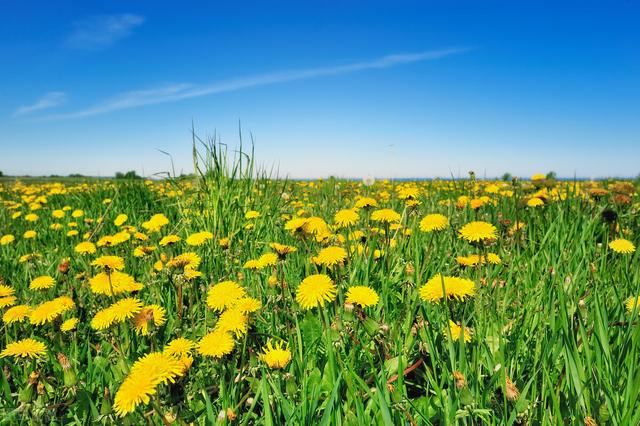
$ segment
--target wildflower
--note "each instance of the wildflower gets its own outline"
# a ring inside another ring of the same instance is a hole
[[[10,308],[3,314],[2,318],[5,323],[8,324],[15,322],[19,322],[22,321],[28,317],[31,311],[31,307],[27,305],[18,305]]]
[[[180,361],[168,355],[157,352],[145,355],[135,362],[126,378],[116,393],[114,401],[114,410],[117,415],[122,417],[129,413],[134,411],[137,406],[141,404],[147,404],[151,396],[155,394],[157,386],[169,382],[173,382],[184,373],[184,367]]]
[[[283,343],[281,342],[276,343],[274,347],[269,340],[263,349],[261,354],[259,355],[259,359],[266,363],[269,368],[275,369],[279,369],[283,368],[290,362],[292,355],[288,348],[285,345],[283,348]]]
[[[168,224],[169,220],[162,214],[154,214],[150,219],[150,220],[142,223],[143,228],[150,232],[159,232],[161,228]]]
[[[193,246],[201,246],[207,241],[213,238],[213,234],[212,233],[207,231],[202,231],[204,232],[198,232],[190,235],[185,241],[188,245]]]
[[[248,327],[248,319],[245,313],[234,307],[224,311],[220,316],[216,325],[216,328],[222,331],[229,332],[233,332],[238,337],[246,334]]]
[[[257,259],[258,264],[258,268],[261,269],[271,266],[275,266],[277,264],[278,256],[274,253],[266,253],[262,255]]]
[[[346,303],[357,304],[363,307],[368,307],[377,305],[379,301],[379,297],[377,293],[371,288],[367,286],[353,286],[348,289],[345,301]]]
[[[462,238],[470,242],[477,242],[486,240],[491,239],[495,239],[497,236],[497,230],[494,225],[486,222],[480,221],[473,221],[463,226],[459,231],[460,238]]]
[[[329,276],[322,274],[315,274],[307,277],[301,282],[297,290],[296,299],[303,309],[310,309],[319,306],[324,306],[325,302],[332,302],[335,300],[337,291],[334,283]]]
[[[167,266],[170,268],[186,268],[197,269],[200,264],[201,260],[200,256],[193,252],[187,252],[176,256],[167,262]]]
[[[173,356],[181,357],[187,355],[189,355],[196,345],[193,341],[182,337],[173,340],[166,345],[163,351],[163,353]]]
[[[124,258],[117,256],[101,256],[93,261],[91,264],[102,268],[108,271],[112,271],[121,270],[124,268]]]
[[[183,238],[181,238],[176,235],[170,234],[172,235],[167,235],[166,237],[162,237],[162,238],[158,244],[163,247],[174,244],[181,240]]]
[[[381,209],[374,211],[371,215],[371,220],[379,222],[388,223],[396,223],[401,221],[401,215],[395,211],[391,209]]]
[[[5,307],[14,305],[16,303],[17,299],[15,296],[7,296],[5,297],[1,297],[0,300],[0,308],[4,308]]]
[[[472,337],[471,333],[467,326],[463,329],[453,321],[449,320],[449,330],[453,341],[458,341],[460,337],[464,338],[465,343],[469,343],[471,341]],[[447,337],[446,327],[442,334]]]
[[[126,298],[118,301],[106,308],[97,312],[91,322],[91,327],[98,330],[102,330],[108,328],[113,324],[122,322],[133,317],[142,310],[142,302],[136,298]]]
[[[55,285],[55,280],[52,276],[45,275],[35,278],[30,282],[29,289],[36,290],[49,289]]]
[[[347,253],[345,249],[337,246],[333,246],[331,247],[327,247],[321,250],[317,256],[313,259],[316,264],[325,266],[330,267],[341,263],[345,261],[347,257]]]
[[[421,231],[426,232],[440,231],[446,229],[449,225],[449,221],[447,217],[441,214],[429,214],[424,217],[420,222],[419,226]]]
[[[284,229],[290,231],[294,233],[298,232],[302,230],[304,225],[306,224],[307,220],[306,218],[295,218],[291,219],[285,223]]]
[[[245,314],[250,313],[256,312],[260,309],[262,305],[260,301],[254,298],[250,297],[244,297],[236,300],[232,305],[233,309],[236,309]]]
[[[215,311],[223,311],[224,309],[234,305],[238,300],[246,296],[245,290],[237,283],[233,281],[223,281],[211,287],[207,295],[207,305]]]
[[[38,325],[53,321],[64,313],[72,309],[75,305],[74,301],[69,296],[62,296],[43,303],[35,307],[31,312],[29,318],[31,324]]]
[[[475,286],[473,281],[463,278],[448,276],[443,276],[438,274],[433,277],[424,285],[419,290],[420,296],[422,300],[427,301],[437,302],[444,297],[462,300],[475,294]]]
[[[229,332],[219,329],[215,329],[214,331],[207,334],[197,343],[197,350],[201,355],[210,356],[216,358],[220,358],[232,352],[235,344],[232,336]]]
[[[114,221],[114,225],[119,227],[125,223],[128,219],[128,216],[125,214],[119,214]]]
[[[278,255],[282,258],[289,254],[297,251],[297,248],[292,246],[276,243],[271,243],[270,246],[273,250],[275,250]]]
[[[78,318],[73,317],[63,322],[60,327],[60,331],[64,332],[68,332],[74,330],[78,324],[79,320]]]
[[[128,274],[117,271],[114,271],[109,274],[102,272],[89,279],[90,288],[93,293],[111,296],[127,292],[137,291],[143,289],[143,284],[136,282],[134,278]]]
[[[260,212],[252,210],[249,210],[245,215],[245,219],[253,219],[257,218],[261,216]]]
[[[531,208],[542,206],[544,206],[544,201],[541,199],[537,197],[533,197],[529,199],[528,199],[526,204],[527,204],[528,207],[533,207]]]
[[[23,237],[23,238],[27,239],[31,239],[36,237],[37,236],[37,232],[33,230],[28,230],[24,232]]]
[[[355,206],[357,208],[364,208],[377,207],[378,203],[375,199],[366,197],[362,197],[356,201]]]
[[[628,240],[624,239],[618,239],[611,241],[608,245],[614,252],[624,254],[629,254],[634,252],[636,248],[632,242]]]
[[[335,224],[339,227],[346,227],[351,226],[357,223],[359,219],[359,216],[356,210],[352,209],[344,209],[337,212],[334,217]]]
[[[153,322],[153,325],[157,327],[163,325],[166,321],[166,310],[162,307],[156,304],[152,304],[143,307],[132,319],[136,332],[144,336],[148,335],[149,331],[149,322]]]
[[[134,257],[143,257],[151,253],[156,250],[156,246],[137,246],[134,250]]]
[[[46,346],[41,342],[31,338],[27,338],[16,342],[9,343],[6,347],[0,354],[0,359],[8,356],[26,358],[39,358],[46,353]]]
[[[635,309],[640,312],[640,297],[629,297],[631,298],[627,299],[626,304],[627,311],[631,313]]]
[[[15,238],[14,236],[10,234],[7,234],[0,237],[0,245],[5,246],[3,245],[7,245],[11,243],[15,240]]]
[[[4,297],[13,295],[15,292],[15,291],[12,287],[2,284],[0,284],[0,297]]]

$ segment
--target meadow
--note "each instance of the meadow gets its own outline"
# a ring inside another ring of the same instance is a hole
[[[640,425],[640,357],[638,237],[640,229],[638,183],[630,180],[562,181],[543,175],[507,180],[463,179],[367,182],[331,179],[292,182],[257,172],[250,155],[230,155],[222,146],[209,145],[194,153],[196,176],[155,180],[5,180],[0,187],[0,309],[2,333],[0,347],[0,424],[135,424],[324,425],[535,424]]]

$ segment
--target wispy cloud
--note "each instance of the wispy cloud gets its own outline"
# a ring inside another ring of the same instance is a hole
[[[67,47],[75,49],[88,50],[99,50],[107,48],[117,41],[130,36],[134,29],[144,23],[145,19],[143,16],[131,14],[115,14],[113,15],[99,15],[89,17],[74,23],[74,28],[67,38],[65,43]]]
[[[122,93],[81,110],[47,116],[46,119],[63,119],[87,117],[140,106],[164,103],[228,92],[254,87],[327,76],[334,76],[348,74],[367,70],[388,68],[400,65],[432,60],[466,52],[471,48],[451,48],[416,53],[388,55],[374,60],[334,66],[297,70],[289,70],[241,78],[233,79],[207,84],[195,84],[185,83],[165,85],[150,89],[133,91]]]
[[[33,104],[19,107],[14,113],[14,117],[22,116],[30,114],[50,108],[58,106],[62,104],[66,101],[67,97],[64,92],[49,92],[44,95]]]

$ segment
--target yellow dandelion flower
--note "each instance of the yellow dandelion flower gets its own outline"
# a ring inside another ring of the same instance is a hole
[[[179,236],[175,235],[171,234],[173,235],[168,235],[164,237],[159,241],[159,245],[163,247],[174,244],[182,240]]]
[[[35,278],[30,282],[29,289],[33,290],[37,290],[48,289],[55,285],[55,280],[52,276],[45,275]]]
[[[389,223],[396,223],[401,221],[401,215],[395,211],[391,209],[380,209],[374,211],[371,215],[371,220],[378,222]]]
[[[167,266],[170,268],[186,268],[197,269],[201,262],[201,258],[196,253],[192,252],[187,252],[174,257],[167,262]]]
[[[190,354],[193,349],[195,348],[196,344],[192,341],[185,338],[181,337],[173,340],[166,345],[163,351],[163,353],[176,357],[182,357]]]
[[[292,355],[288,348],[281,342],[277,342],[275,346],[269,341],[263,349],[261,354],[259,355],[259,359],[266,363],[269,368],[275,369],[279,369],[283,368],[291,361]]]
[[[250,297],[245,297],[238,299],[234,302],[231,308],[236,309],[245,314],[250,313],[256,312],[260,309],[262,305],[260,301],[254,298]]]
[[[204,232],[199,232],[189,235],[185,241],[187,245],[194,246],[200,246],[209,240],[213,239],[213,233],[206,231],[202,231]]]
[[[1,236],[0,239],[0,245],[5,246],[3,245],[7,245],[13,242],[15,239],[14,235],[8,234]]]
[[[62,323],[60,327],[60,331],[64,332],[68,332],[74,330],[79,322],[79,319],[74,317],[67,320]]]
[[[114,225],[119,227],[120,226],[124,224],[128,219],[128,216],[125,214],[120,214],[115,218],[114,223]]]
[[[298,232],[302,230],[307,221],[307,218],[292,218],[285,223],[284,229],[292,232],[293,233]]]
[[[462,335],[466,344],[472,341],[472,335],[471,330],[467,327],[464,328],[464,330],[457,324],[449,319],[449,328],[452,340],[457,342]],[[446,327],[443,331],[443,336],[448,337]]]
[[[106,270],[112,271],[117,270],[122,270],[124,267],[124,258],[117,256],[106,256],[106,255],[98,258],[93,261],[91,265],[100,267]]]
[[[351,226],[357,223],[359,219],[359,215],[355,209],[344,209],[337,212],[334,217],[334,221],[337,226],[341,228]]]
[[[364,208],[377,207],[378,205],[377,201],[375,199],[366,197],[362,197],[356,201],[355,206],[357,209]]]
[[[12,287],[2,284],[0,284],[0,297],[4,297],[13,295],[15,292],[15,291]]]
[[[617,253],[625,254],[629,254],[634,252],[636,248],[634,244],[630,241],[625,239],[618,239],[611,241],[608,245],[610,249]]]
[[[631,313],[635,309],[637,310],[635,311],[640,311],[640,297],[631,297],[625,302],[627,310],[627,311]]]
[[[28,230],[24,232],[23,237],[25,239],[32,239],[36,237],[37,236],[37,232],[33,230]]]
[[[45,302],[35,307],[31,312],[29,318],[31,324],[38,325],[53,321],[64,313],[72,309],[75,305],[74,301],[69,296],[61,296],[50,301]]]
[[[15,305],[16,301],[17,303],[17,298],[14,296],[7,296],[5,297],[1,297],[0,300],[0,308],[3,308],[9,306]]]
[[[424,232],[428,232],[439,231],[446,229],[449,225],[449,221],[447,217],[441,214],[428,214],[420,221],[419,226],[420,230]]]
[[[89,279],[90,288],[93,293],[111,296],[127,292],[137,291],[143,289],[143,284],[136,282],[133,277],[125,273],[117,271],[114,271],[109,274],[102,272]]]
[[[262,255],[257,259],[259,265],[259,269],[262,269],[267,267],[274,266],[277,264],[278,258],[277,254],[273,253],[266,253]]]
[[[0,354],[0,358],[11,356],[17,358],[39,358],[46,353],[46,347],[44,343],[31,338],[27,338],[16,342],[9,343],[6,347]]]
[[[297,251],[297,248],[292,246],[282,244],[278,243],[271,243],[270,246],[273,250],[275,250],[278,255],[283,258],[287,255],[289,254]]]
[[[245,214],[245,219],[253,219],[257,218],[261,216],[260,212],[253,210],[249,211]]]
[[[216,325],[216,329],[227,332],[233,332],[237,338],[247,333],[248,327],[248,319],[246,314],[239,309],[232,307],[232,308],[225,310],[220,316]]]
[[[419,290],[420,296],[422,300],[427,301],[437,302],[445,297],[459,300],[463,300],[467,297],[473,296],[475,293],[475,285],[473,281],[464,278],[449,276],[443,276],[438,274],[433,277],[424,285]]]
[[[325,266],[330,267],[335,265],[340,264],[345,261],[347,257],[347,253],[344,248],[335,246],[330,246],[332,247],[327,247],[321,250],[315,258],[313,259],[316,264]]]
[[[4,313],[2,318],[5,323],[9,324],[15,322],[20,322],[28,318],[31,311],[31,307],[27,305],[18,305],[10,308]]]
[[[169,220],[162,214],[154,214],[150,219],[150,220],[142,223],[143,228],[150,232],[159,232],[161,229],[163,227],[169,223]]]
[[[296,293],[296,299],[303,309],[310,309],[319,306],[324,306],[325,302],[332,302],[335,300],[337,292],[335,284],[330,277],[324,274],[315,274],[307,277],[300,283]]]
[[[136,298],[124,298],[114,303],[108,307],[102,310],[97,312],[91,322],[91,327],[100,330],[105,329],[116,323],[120,323],[134,317],[137,313],[141,311],[143,306],[141,301]]]
[[[377,293],[371,288],[367,286],[353,286],[348,289],[346,296],[345,302],[359,305],[363,307],[368,307],[377,305],[379,301],[379,297]]]
[[[534,208],[537,207],[544,206],[544,201],[541,199],[537,197],[532,197],[527,200],[527,206],[530,207]]]
[[[134,363],[128,375],[116,393],[113,407],[116,414],[121,417],[134,411],[137,406],[141,404],[146,404],[150,401],[150,397],[156,393],[157,386],[169,382],[173,383],[178,377],[182,376],[185,370],[183,364],[178,360],[166,354],[158,352],[145,355]]]
[[[239,299],[246,297],[246,292],[239,284],[233,281],[223,281],[211,287],[208,292],[207,297],[207,303],[208,307],[216,311],[222,311],[226,308],[233,306]]]
[[[235,345],[232,335],[228,332],[216,328],[214,331],[207,334],[197,343],[197,350],[201,355],[210,356],[216,358],[220,358],[232,352]]]
[[[149,331],[149,323],[152,322],[154,326],[158,327],[166,323],[166,310],[162,307],[156,304],[152,304],[143,307],[132,319],[136,332],[144,336],[148,335]]]
[[[479,221],[473,221],[463,226],[459,231],[460,238],[462,238],[470,242],[477,242],[497,238],[497,230],[495,226],[487,222]]]

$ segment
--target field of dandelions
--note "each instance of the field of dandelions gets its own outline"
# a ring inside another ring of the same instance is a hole
[[[0,180],[0,309],[2,333],[0,345],[0,424],[136,424],[321,425],[537,424],[640,425],[640,329],[639,320],[640,270],[636,248],[640,233],[638,185],[632,181],[559,181],[543,175],[505,181],[475,179],[361,182],[344,180],[286,181],[257,172],[249,155],[231,156],[220,146],[210,144],[196,154],[196,176],[158,180]]]

